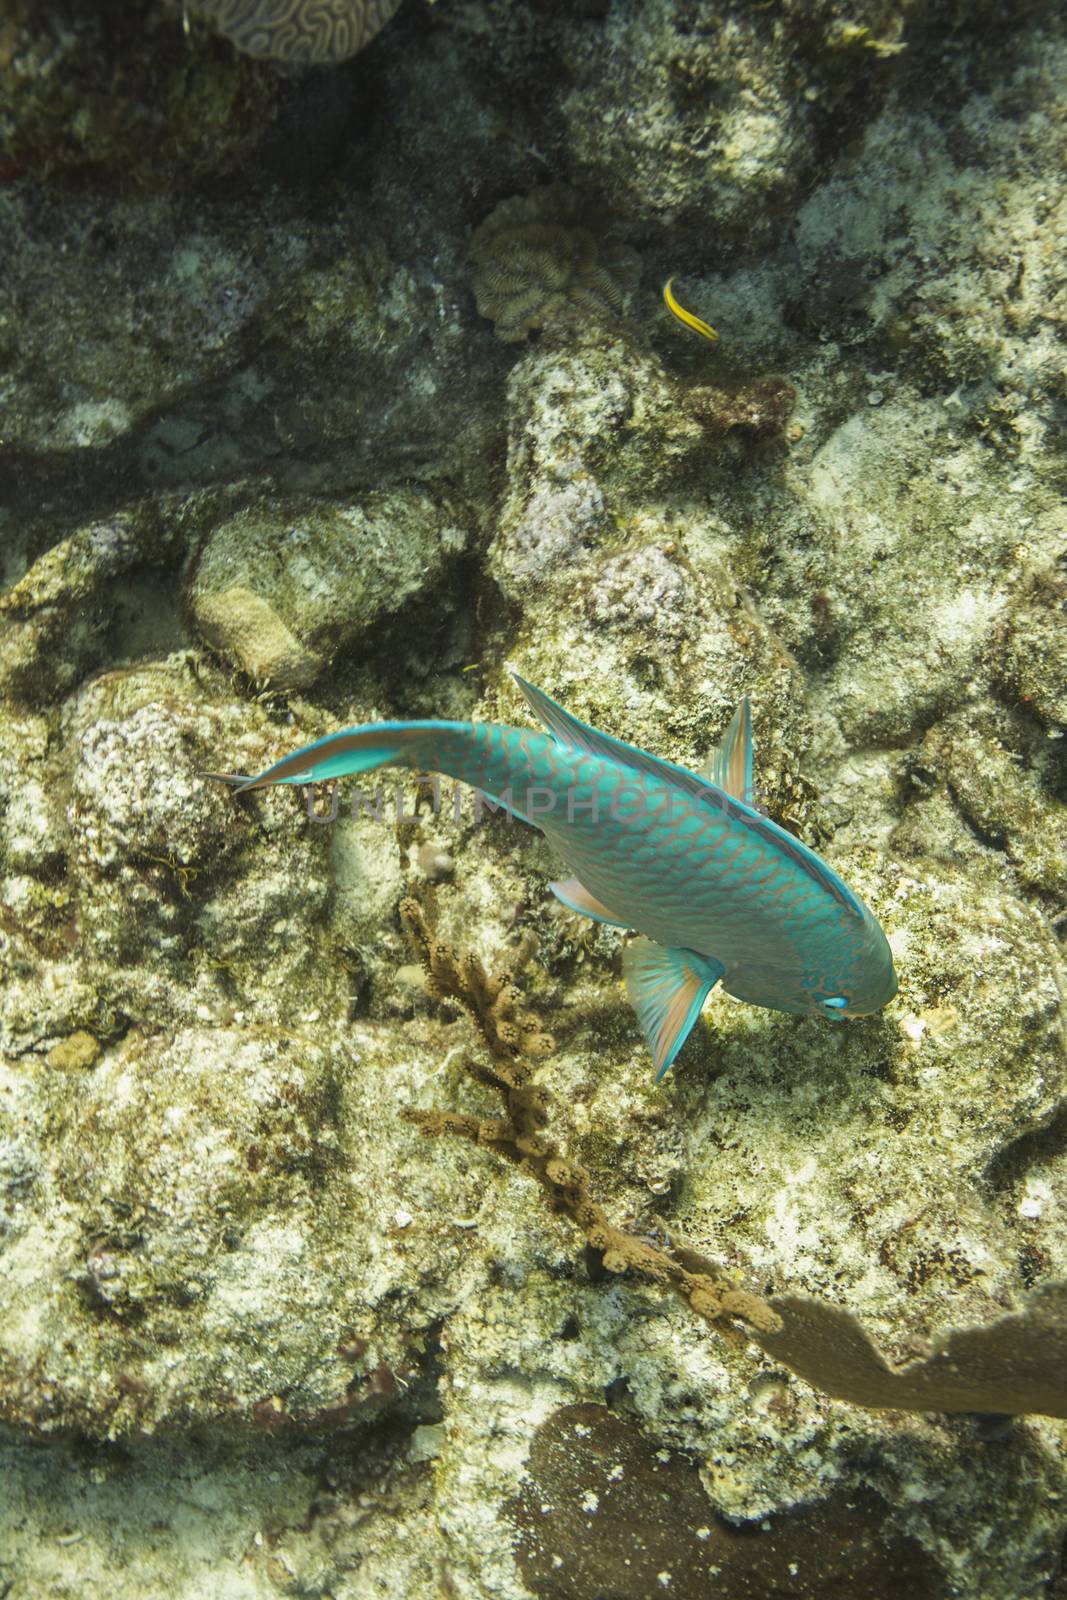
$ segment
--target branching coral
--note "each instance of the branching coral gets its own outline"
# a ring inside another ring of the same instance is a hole
[[[418,904],[410,899],[401,905],[402,925],[413,952],[423,965],[435,994],[463,1005],[475,1019],[493,1061],[489,1065],[469,1058],[464,1065],[472,1077],[496,1090],[502,1096],[507,1116],[493,1119],[442,1111],[407,1110],[404,1115],[430,1135],[454,1134],[491,1148],[517,1164],[543,1187],[551,1211],[568,1216],[600,1255],[607,1271],[675,1290],[695,1312],[721,1333],[733,1334],[732,1321],[770,1335],[781,1328],[781,1320],[764,1300],[715,1276],[711,1266],[613,1226],[595,1196],[589,1171],[566,1158],[546,1133],[552,1096],[544,1087],[531,1082],[531,1069],[524,1057],[537,1058],[554,1048],[554,1042],[522,1007],[523,996],[511,976],[489,974],[474,955],[460,955],[434,937]]]
[[[197,0],[196,9],[210,18],[216,28],[242,52],[251,56],[304,64],[319,64],[343,61],[361,50],[396,12],[401,0]]]
[[[549,1053],[556,1045],[551,1035],[542,1031],[538,1019],[523,1008],[524,997],[510,972],[489,973],[474,953],[459,953],[435,935],[425,909],[413,898],[406,898],[400,905],[401,924],[409,947],[426,972],[429,991],[438,998],[458,1004],[471,1014],[495,1061],[506,1061],[521,1054],[534,1059]]]
[[[506,199],[483,221],[472,237],[469,254],[475,271],[474,290],[479,314],[493,321],[496,334],[507,343],[522,340],[534,329],[564,326],[581,320],[604,321],[619,316],[626,293],[635,285],[640,272],[637,255],[625,247],[606,242],[589,228],[581,198],[564,185],[547,185],[526,196]]]

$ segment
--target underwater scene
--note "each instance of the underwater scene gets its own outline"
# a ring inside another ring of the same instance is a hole
[[[0,1600],[1067,1600],[1067,14],[1050,0],[0,0]]]

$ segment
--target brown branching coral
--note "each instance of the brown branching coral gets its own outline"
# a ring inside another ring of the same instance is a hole
[[[543,1187],[551,1211],[568,1216],[584,1235],[587,1244],[601,1256],[605,1270],[677,1292],[695,1312],[720,1333],[732,1335],[731,1321],[771,1335],[781,1327],[780,1319],[766,1301],[707,1272],[690,1270],[669,1250],[612,1225],[595,1195],[588,1170],[562,1155],[546,1133],[551,1098],[545,1087],[529,1084],[527,1068],[496,1062],[491,1068],[470,1060],[465,1065],[472,1076],[496,1089],[503,1097],[507,1114],[504,1119],[483,1119],[446,1112],[409,1110],[404,1114],[429,1134],[455,1134],[487,1146],[516,1163]]]
[[[211,19],[216,29],[227,37],[239,51],[250,56],[303,64],[322,64],[342,61],[360,51],[397,11],[401,0],[197,0],[196,10]]]
[[[733,1321],[770,1335],[781,1328],[780,1319],[764,1300],[714,1276],[709,1263],[683,1262],[679,1254],[613,1226],[596,1198],[588,1170],[563,1156],[547,1134],[551,1097],[546,1088],[532,1083],[528,1059],[546,1055],[555,1044],[523,1006],[523,995],[510,975],[489,974],[474,955],[460,955],[433,936],[421,907],[411,899],[401,903],[402,924],[411,949],[425,967],[433,994],[464,1006],[476,1022],[493,1061],[488,1065],[468,1058],[465,1069],[480,1082],[496,1090],[504,1100],[505,1118],[486,1118],[441,1111],[406,1110],[404,1115],[430,1135],[456,1135],[486,1146],[516,1163],[542,1186],[552,1212],[568,1216],[600,1256],[607,1271],[675,1290],[696,1313],[721,1333],[731,1334]]]
[[[522,340],[534,329],[559,327],[587,321],[598,322],[618,318],[626,293],[635,285],[640,271],[638,257],[626,247],[608,243],[588,226],[587,210],[580,197],[564,185],[552,184],[526,195],[505,200],[482,222],[472,237],[469,254],[474,270],[474,291],[479,314],[493,321],[496,334],[507,343]]]
[[[422,965],[427,976],[429,992],[438,998],[456,1003],[468,1011],[478,1027],[495,1061],[505,1060],[521,1054],[535,1059],[554,1050],[554,1039],[542,1030],[537,1018],[523,1008],[524,997],[510,972],[489,973],[476,955],[469,952],[459,953],[434,934],[423,908],[415,898],[407,898],[400,903],[401,925],[411,952]]]

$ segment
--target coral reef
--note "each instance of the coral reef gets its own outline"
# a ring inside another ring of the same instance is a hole
[[[1067,605],[1067,584],[1062,556],[1057,564],[1035,574],[1008,609],[1000,644],[998,672],[999,683],[1014,702],[1021,702],[1040,718],[1051,734],[1062,735],[1067,728],[1067,640],[1058,621]]]
[[[715,232],[758,241],[765,236],[773,209],[799,187],[815,158],[815,105],[792,91],[793,61],[787,29],[761,29],[753,18],[737,12],[687,11],[670,0],[655,0],[644,6],[613,7],[600,24],[573,25],[567,40],[569,81],[560,103],[571,155],[584,182],[623,216],[636,215],[663,223],[692,222],[697,211],[714,220]],[[615,85],[610,100],[597,87],[609,72]]]
[[[439,581],[445,562],[467,543],[467,529],[424,492],[397,490],[368,495],[361,504],[273,504],[245,509],[213,530],[199,552],[189,601],[202,635],[255,679],[287,689],[306,687],[344,651],[352,648],[376,622]],[[343,587],[334,584],[333,575],[339,568],[347,574]]]
[[[150,501],[78,530],[47,549],[18,582],[0,597],[0,691],[20,700],[43,701],[70,688],[106,658],[108,637],[114,630],[122,597],[121,584],[139,569],[161,566],[183,550],[183,530],[166,516],[166,509]]]
[[[899,1409],[1002,1413],[1041,1412],[1067,1418],[1067,1280],[1044,1282],[1023,1312],[980,1327],[948,1332],[934,1355],[895,1373],[853,1316],[833,1306],[799,1296],[777,1296],[769,1302],[718,1277],[707,1258],[671,1241],[663,1246],[611,1225],[595,1196],[589,1171],[563,1156],[547,1134],[551,1096],[545,1086],[532,1084],[524,1055],[539,1058],[555,1046],[526,1013],[515,1013],[522,997],[510,978],[490,976],[481,964],[434,939],[416,902],[404,901],[400,911],[409,945],[422,963],[436,995],[459,1002],[472,1014],[492,1059],[490,1066],[468,1058],[464,1066],[474,1079],[492,1086],[503,1097],[507,1118],[498,1121],[443,1111],[406,1110],[405,1116],[428,1134],[461,1136],[507,1157],[542,1186],[551,1212],[565,1214],[579,1228],[607,1271],[673,1290],[713,1329],[737,1339],[736,1322],[774,1358],[834,1395],[864,1405]]]
[[[628,1420],[599,1405],[561,1406],[539,1425],[531,1447],[527,1481],[505,1511],[517,1532],[516,1557],[528,1591],[545,1600],[598,1600],[607,1590],[618,1600],[643,1600],[662,1589],[683,1600],[701,1600],[717,1591],[756,1600],[771,1600],[780,1595],[870,1596],[872,1600],[892,1600],[904,1589],[923,1600],[939,1600],[948,1593],[943,1576],[915,1538],[887,1530],[887,1507],[875,1495],[832,1494],[817,1511],[789,1512],[762,1522],[757,1534],[708,1513],[698,1462],[652,1446]]]
[[[1057,1417],[1067,1417],[1067,1280],[1047,1280],[1032,1294],[1024,1311],[978,1327],[953,1330],[940,1335],[933,1355],[894,1372],[856,1321],[840,1309],[797,1297],[776,1297],[772,1303],[783,1326],[759,1337],[764,1349],[831,1394],[860,1404],[899,1409],[1001,1414],[1038,1412]]]
[[[772,8],[685,0],[442,0],[408,5],[351,61],[254,61],[210,25],[161,0],[36,7],[12,0],[0,21],[0,1592],[528,1600],[530,1595],[799,1591],[1053,1600],[1066,1584],[1062,1283],[1067,1278],[1067,868],[1064,864],[1063,263],[1066,45],[1057,9],[783,0]],[[823,854],[878,912],[902,978],[899,998],[881,1015],[845,1028],[712,999],[667,1082],[657,1087],[618,984],[621,934],[572,916],[545,889],[560,869],[541,837],[423,785],[233,796],[204,775],[270,761],[348,724],[414,718],[526,720],[509,668],[621,738],[698,768],[744,693],[752,695],[761,805]],[[484,291],[472,256],[531,230],[516,276]],[[670,318],[659,291],[670,278],[720,336],[695,339]],[[719,1313],[743,1289],[777,1334]],[[713,1329],[683,1291],[707,1277]]]
[[[423,907],[415,899],[405,899],[398,910],[411,953],[424,965],[430,994],[459,1003],[472,1015],[494,1060],[499,1064],[520,1054],[536,1058],[548,1053],[555,1047],[551,1035],[543,1031],[536,1017],[522,1007],[522,995],[511,973],[490,973],[476,955],[469,952],[459,954],[432,933]],[[519,1092],[525,1087],[527,1074],[514,1067],[495,1085]],[[531,1101],[521,1096],[514,1109],[525,1119],[533,1119],[528,1129],[531,1133],[538,1114],[536,1091]]]
[[[474,1078],[496,1089],[504,1099],[506,1120],[493,1120],[439,1111],[408,1110],[405,1115],[426,1133],[459,1135],[490,1147],[517,1163],[544,1188],[550,1210],[568,1215],[601,1258],[605,1270],[673,1288],[698,1315],[723,1332],[732,1318],[763,1332],[775,1332],[781,1323],[769,1306],[754,1295],[684,1264],[675,1254],[611,1225],[595,1196],[589,1171],[563,1156],[546,1134],[551,1098],[547,1090],[531,1083],[529,1066],[517,1057],[546,1055],[554,1046],[552,1038],[538,1031],[536,1020],[523,1013],[513,1016],[521,998],[511,978],[492,976],[470,955],[460,956],[432,937],[416,904],[407,900],[400,909],[409,943],[424,965],[435,994],[461,1002],[473,1015],[492,1059],[491,1066],[468,1060],[465,1065]]]
[[[1048,768],[1047,740],[1037,740],[1001,710],[990,709],[969,715],[955,714],[934,725],[923,740],[916,757],[916,783],[924,789],[939,780],[978,839],[1006,854],[1022,884],[1041,892],[1056,906],[1067,897],[1067,806],[1056,798],[1052,785],[1040,782]]]
[[[240,172],[300,97],[299,90],[240,57],[204,29],[182,30],[180,11],[145,0],[101,0],[90,6],[70,6],[59,12],[14,0],[4,10],[0,51],[0,188],[24,177],[75,180],[92,176],[105,182],[121,174],[121,189],[158,193],[161,183],[186,188],[214,174]],[[86,226],[99,251],[109,232],[87,214]]]

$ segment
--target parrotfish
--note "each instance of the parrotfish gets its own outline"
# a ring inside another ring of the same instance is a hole
[[[392,765],[445,775],[478,788],[487,799],[544,832],[574,876],[548,885],[565,907],[600,922],[638,932],[622,953],[626,989],[651,1050],[658,1080],[670,1068],[716,982],[736,998],[758,1006],[836,1021],[881,1010],[898,990],[886,935],[870,910],[817,854],[761,813],[753,804],[751,708],[747,697],[739,706],[720,744],[699,774],[631,746],[577,719],[539,689],[516,676],[515,681],[545,732],[501,724],[434,721],[383,722],[344,729],[303,747],[252,778],[229,777],[241,790],[332,780]]]

